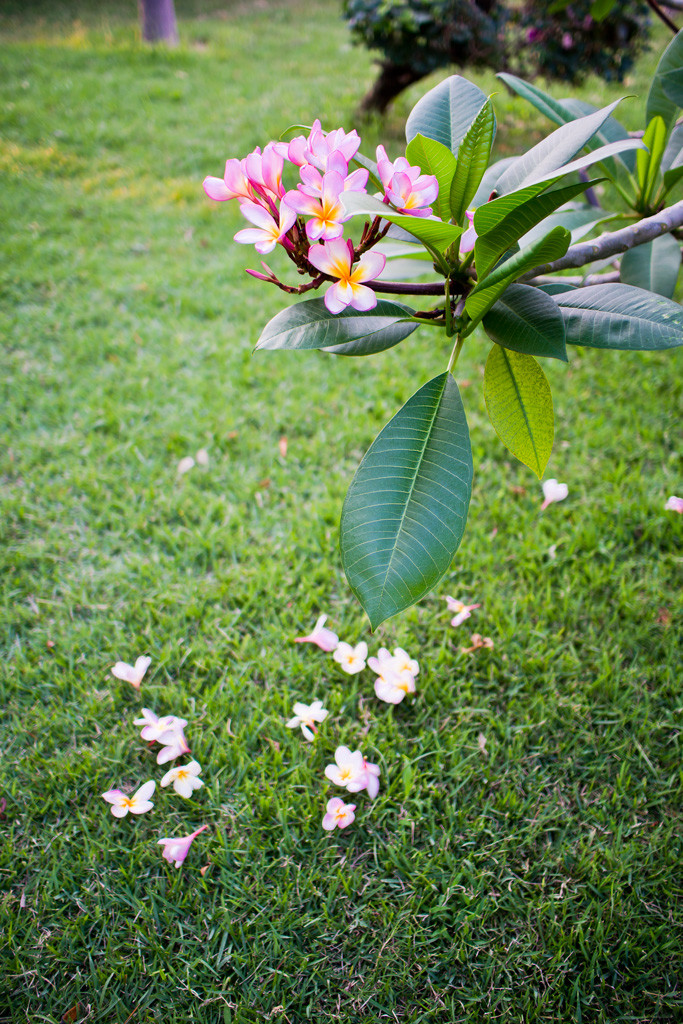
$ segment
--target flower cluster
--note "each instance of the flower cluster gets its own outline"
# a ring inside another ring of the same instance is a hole
[[[184,731],[188,721],[173,715],[157,716],[151,709],[143,708],[141,717],[134,720],[135,726],[142,726],[140,736],[150,744],[157,743],[161,746],[155,761],[161,765],[191,752]],[[111,814],[117,818],[123,818],[129,813],[136,815],[147,813],[154,805],[151,799],[156,789],[155,780],[149,780],[140,786],[132,796],[128,796],[120,789],[111,789],[101,795],[111,806]],[[168,769],[159,782],[162,788],[172,785],[175,792],[185,799],[190,799],[194,791],[202,787],[201,767],[195,759]],[[163,847],[162,856],[178,868],[182,865],[195,838],[209,826],[205,824],[189,835],[180,837],[162,837],[156,842]],[[112,671],[118,678],[122,678],[139,688],[141,679],[152,659],[146,658],[136,661],[136,667],[142,661],[146,662],[137,683],[132,680],[129,672],[118,673],[114,670],[121,665],[127,670],[132,667],[119,662]]]
[[[308,284],[297,287],[284,285],[264,262],[264,272],[249,271],[253,276],[275,284],[289,292],[301,293],[331,280],[324,303],[334,315],[349,307],[364,311],[376,307],[376,294],[366,283],[377,279],[386,266],[385,255],[369,251],[386,233],[388,226],[378,218],[365,225],[358,246],[344,236],[344,225],[350,218],[340,198],[346,192],[366,193],[370,173],[362,165],[352,171],[349,166],[356,157],[361,141],[356,130],[347,133],[341,128],[326,133],[317,119],[307,136],[301,135],[287,142],[269,142],[261,153],[259,146],[244,159],[228,158],[223,178],[207,176],[202,187],[213,201],[237,200],[250,226],[237,232],[235,241],[252,245],[264,256],[281,245],[300,271],[314,279]],[[431,205],[439,194],[436,176],[424,174],[402,157],[391,163],[382,145],[376,147],[378,177],[383,189],[377,196],[398,212],[420,217],[432,217]],[[298,170],[299,180],[294,188],[287,189],[282,179],[287,165]]]

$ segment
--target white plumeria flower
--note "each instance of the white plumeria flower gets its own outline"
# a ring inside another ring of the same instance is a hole
[[[356,804],[345,804],[341,798],[336,797],[329,800],[326,806],[326,813],[322,822],[322,827],[327,831],[332,831],[335,827],[344,828],[354,821]]]
[[[401,702],[407,694],[414,693],[416,688],[414,678],[406,672],[400,674],[386,670],[385,674],[378,677],[374,685],[376,696],[380,699],[388,703],[397,704]]]
[[[542,487],[544,496],[544,500],[541,506],[541,511],[548,507],[550,504],[562,501],[566,499],[568,495],[568,487],[566,483],[560,483],[555,479],[550,479],[542,482]]]
[[[181,730],[187,725],[187,721],[172,715],[158,717],[154,712],[146,708],[142,708],[142,717],[134,720],[134,724],[143,726],[140,734],[141,738],[149,742],[156,742],[165,734],[173,731],[177,729]]]
[[[205,466],[209,465],[209,455],[206,449],[202,448],[196,452],[196,461],[198,465]]]
[[[301,726],[302,733],[307,740],[313,741],[316,730],[315,722],[323,722],[328,715],[328,711],[324,709],[322,701],[316,700],[312,704],[308,705],[298,702],[293,705],[294,715],[286,724],[286,728],[294,728]]]
[[[445,599],[447,603],[449,610],[456,613],[451,621],[452,626],[457,627],[470,617],[473,610],[481,607],[480,604],[467,605],[463,602],[446,595]]]
[[[333,656],[334,660],[339,663],[343,670],[349,674],[356,674],[360,672],[365,668],[368,649],[366,642],[361,641],[354,647],[345,642],[340,641],[335,650]]]
[[[187,723],[183,720],[178,719],[172,728],[158,736],[158,741],[161,745],[161,750],[158,752],[156,760],[159,765],[163,764],[185,754],[190,753],[190,749],[183,731],[183,726]],[[178,725],[179,721],[183,725]]]
[[[329,652],[335,650],[339,643],[339,639],[336,633],[329,629],[324,627],[327,617],[326,615],[321,615],[316,622],[313,631],[306,636],[295,638],[293,642],[300,643],[307,642],[315,644],[323,650]]]
[[[115,664],[111,669],[112,675],[121,680],[130,683],[135,689],[139,690],[143,678],[151,662],[151,657],[142,656],[137,658],[134,666],[120,661]]]
[[[399,648],[395,649],[394,656],[385,648],[380,648],[377,657],[368,659],[368,666],[381,678],[389,680],[395,676],[407,682],[413,681],[415,676],[419,671],[418,662],[410,659],[406,652]]]
[[[202,771],[198,761],[192,760],[188,764],[175,767],[169,770],[163,777],[160,784],[164,788],[172,783],[175,791],[181,796],[187,799],[191,797],[193,790],[203,787],[203,781],[198,777]]]
[[[683,513],[683,498],[676,496],[670,496],[667,500],[665,506],[665,510],[678,512],[679,513]]]
[[[179,475],[183,475],[190,471],[195,465],[195,459],[191,456],[186,456],[179,461],[177,468],[177,472]]]
[[[366,771],[362,754],[359,750],[352,752],[347,746],[339,746],[335,753],[335,764],[328,765],[325,769],[325,776],[336,785],[343,786],[351,792],[359,792],[366,787]]]
[[[124,818],[128,813],[141,814],[150,810],[154,806],[149,798],[153,795],[155,788],[155,782],[151,780],[142,785],[131,797],[127,797],[122,791],[115,789],[103,793],[102,797],[111,804],[111,813],[118,818]]]
[[[419,664],[417,660],[410,658],[406,651],[400,648],[395,648],[393,656],[393,666],[394,670],[400,673],[404,672],[408,672],[414,677],[419,674]]]
[[[380,769],[378,765],[369,762],[363,757],[363,764],[366,776],[365,788],[370,798],[374,799],[377,795],[379,791],[379,783]]]

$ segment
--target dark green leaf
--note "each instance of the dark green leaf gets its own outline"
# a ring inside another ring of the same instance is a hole
[[[554,418],[551,391],[545,375],[533,356],[508,350],[494,344],[486,363],[484,379],[484,395],[490,419],[503,444],[541,479],[551,453],[554,439]]]
[[[462,224],[466,211],[480,184],[487,166],[495,130],[495,117],[491,103],[488,99],[469,129],[459,149],[457,163],[450,190],[450,213],[457,224]]]
[[[672,348],[683,344],[683,308],[676,302],[651,292],[624,284],[602,284],[581,288],[555,297],[565,322],[566,341],[572,344],[597,348],[632,350],[652,350]]]
[[[364,215],[371,218],[378,216],[399,226],[424,243],[442,253],[460,237],[463,228],[448,223],[396,213],[390,206],[375,197],[355,192],[343,192],[340,197],[342,203],[347,212],[353,215]]]
[[[564,323],[556,303],[551,297],[531,286],[519,284],[511,284],[483,318],[483,327],[490,338],[499,345],[516,352],[541,357],[550,357],[567,362]]]
[[[449,373],[442,374],[423,386],[382,430],[366,454],[349,489],[342,512],[340,541],[343,565],[349,583],[368,615],[373,629],[390,616],[411,605],[433,588],[449,567],[463,535],[471,493],[472,459],[468,428],[457,384]]]
[[[537,242],[525,247],[498,266],[483,281],[479,281],[466,300],[466,311],[475,326],[514,280],[531,269],[559,258],[566,253],[571,237],[570,233],[563,227],[557,227]],[[471,326],[466,331],[470,332]]]
[[[664,120],[657,114],[649,123],[643,136],[643,143],[646,148],[637,152],[636,156],[638,180],[641,203],[647,204],[659,172],[659,168],[665,148],[667,131]]]
[[[434,211],[442,220],[449,221],[451,216],[449,200],[451,184],[456,167],[456,160],[449,148],[430,138],[417,134],[408,144],[406,148],[406,158],[411,165],[418,165],[424,173],[436,176],[439,186],[439,192],[437,200],[434,206]]]
[[[683,72],[683,29],[671,41],[664,52],[657,66],[647,99],[646,114],[646,123],[649,123],[654,116],[658,115],[662,117],[668,129],[672,127],[675,121],[680,104],[680,95]]]
[[[501,200],[495,200],[475,212],[474,223],[479,234],[475,244],[475,260],[477,271],[480,276],[485,276],[501,254],[547,216],[594,185],[596,181],[582,182],[534,196],[518,205],[496,223],[494,228],[487,231],[480,231],[480,225],[490,223],[493,219],[490,214],[491,208],[512,196],[505,197]]]
[[[574,157],[595,135],[618,104],[618,100],[592,114],[577,119],[560,127],[509,166],[498,181],[497,187],[499,194],[505,194],[516,190],[524,185],[550,176]]]
[[[667,233],[649,242],[633,248],[624,254],[621,261],[621,282],[641,288],[671,298],[673,297],[681,265],[681,252],[680,245],[672,235]]]
[[[348,308],[338,314],[329,313],[321,297],[295,304],[280,311],[265,327],[256,345],[256,350],[326,349],[330,350],[353,343],[355,351],[343,354],[367,354],[384,350],[400,342],[416,329],[416,324],[402,321],[414,314],[412,310],[398,303],[380,299],[373,310],[363,312]]]
[[[487,100],[486,96],[479,88],[460,76],[455,75],[446,79],[421,98],[411,112],[406,123],[406,138],[410,142],[418,133],[444,144],[455,156],[468,129]]]

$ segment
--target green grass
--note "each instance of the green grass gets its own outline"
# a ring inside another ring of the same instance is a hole
[[[311,353],[250,355],[263,323],[283,305],[283,296],[242,274],[259,259],[231,241],[240,214],[204,199],[200,181],[294,122],[354,125],[351,112],[373,75],[370,54],[351,48],[333,0],[269,0],[262,4],[178,5],[182,45],[176,52],[142,49],[137,40],[134,5],[7,5],[0,17],[2,428],[1,668],[0,796],[8,802],[0,823],[0,1020],[127,1022],[511,1022],[673,1022],[683,1020],[681,909],[681,517],[663,511],[667,495],[680,492],[681,354],[575,352],[569,366],[548,366],[555,397],[557,441],[548,472],[569,484],[570,499],[539,515],[540,487],[499,445],[485,415],[481,390],[484,338],[475,338],[458,363],[475,453],[475,487],[466,539],[438,592],[371,635],[341,573],[337,546],[340,503],[361,453],[403,400],[446,365],[447,349],[419,333],[381,357],[351,362]],[[162,775],[131,722],[142,705],[183,716],[207,785],[188,803],[160,789],[152,814],[116,822],[99,794]],[[309,629],[320,610],[344,639],[404,647],[421,661],[416,699],[393,708],[375,701],[371,673],[345,677],[327,654],[289,641]],[[323,834],[320,819],[332,790],[322,773],[340,742],[361,749],[382,767],[382,789],[373,806],[360,794],[356,823],[343,833]],[[527,107],[499,93],[501,153],[548,128]],[[323,698],[331,714],[312,746],[284,726],[294,701]],[[364,128],[366,153],[382,138],[398,153],[403,119],[424,85],[400,99],[387,124]],[[157,837],[189,832],[209,822],[180,872],[161,861]],[[147,652],[154,659],[140,696],[108,674],[113,662]],[[453,631],[442,596],[450,593],[484,605],[467,624]],[[176,463],[204,446],[211,462],[179,479]],[[493,637],[495,650],[461,655],[472,629]],[[581,94],[607,102],[620,91],[592,81]],[[646,82],[649,56],[628,89]],[[643,99],[627,106],[634,128]]]

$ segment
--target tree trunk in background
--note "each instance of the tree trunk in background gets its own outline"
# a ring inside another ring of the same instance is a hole
[[[367,114],[371,112],[384,113],[391,101],[406,88],[426,76],[407,65],[398,65],[389,60],[380,62],[380,73],[374,84],[362,100],[359,109],[360,114]]]
[[[143,40],[150,42],[165,42],[171,45],[177,45],[179,40],[173,0],[138,0],[139,13]]]

